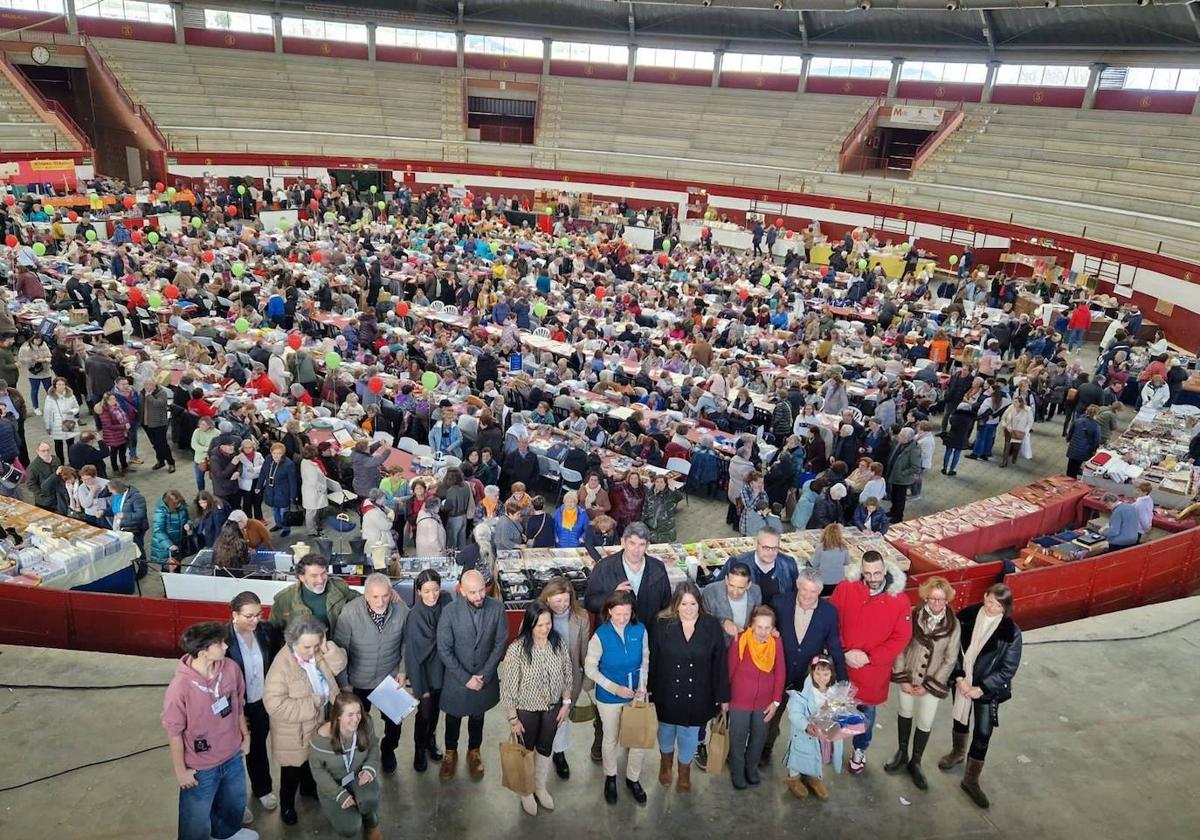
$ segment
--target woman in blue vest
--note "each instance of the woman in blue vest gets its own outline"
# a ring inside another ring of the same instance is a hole
[[[595,703],[602,727],[602,760],[605,776],[604,796],[609,804],[617,802],[617,765],[622,750],[618,740],[622,708],[632,699],[645,700],[649,660],[648,636],[645,627],[637,622],[635,597],[632,591],[618,590],[608,595],[600,614],[600,624],[589,643],[584,664],[585,675],[595,682]],[[626,769],[626,784],[637,804],[645,804],[648,797],[638,781],[647,749],[630,749]]]

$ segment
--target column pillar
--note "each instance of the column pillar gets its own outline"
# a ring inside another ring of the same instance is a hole
[[[809,53],[803,53],[798,88],[798,92],[802,94],[806,92],[806,90],[810,67],[813,56]]]
[[[377,43],[376,39],[377,31],[377,24],[373,22],[367,22],[367,33],[368,61],[373,64],[376,60],[376,49]]]
[[[456,66],[461,72],[465,66],[465,40],[466,34],[464,30],[458,30],[456,33]]]
[[[720,84],[720,79],[723,68],[723,58],[726,51],[719,49],[714,51],[714,64],[711,83],[712,88],[719,88]]]
[[[271,14],[272,20],[273,35],[274,41],[274,52],[277,54],[283,54],[282,13],[275,12]]]
[[[627,82],[633,82],[635,77],[636,59],[637,46],[634,44],[630,44],[629,49],[627,68]]]
[[[78,26],[75,3],[74,0],[65,0],[64,6],[65,16],[65,20],[68,34],[74,35],[78,34]]]
[[[170,5],[172,10],[175,41],[177,45],[184,45],[186,42],[185,38],[184,19],[184,7],[182,2],[171,2]],[[71,2],[72,12],[73,16],[73,2]]]
[[[899,58],[891,58],[892,67],[887,90],[887,97],[890,99],[896,98],[903,59]]]
[[[1101,62],[1091,63],[1089,70],[1089,77],[1083,102],[1081,108],[1085,110],[1092,110],[1095,106],[1095,101],[1102,73],[1107,66],[1107,64]]]
[[[991,102],[998,71],[1001,65],[1000,61],[989,61],[987,64],[987,69],[983,89],[981,95],[981,104],[987,104]]]
[[[547,78],[550,74],[550,67],[552,51],[552,38],[543,38],[542,76]]]

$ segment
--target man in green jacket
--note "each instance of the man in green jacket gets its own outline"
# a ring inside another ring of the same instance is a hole
[[[343,608],[350,602],[360,596],[339,578],[329,578],[329,560],[318,555],[308,554],[297,562],[297,584],[281,591],[276,595],[271,609],[270,622],[283,629],[296,617],[312,615],[324,624],[329,629],[331,637]]]
[[[890,488],[891,507],[889,513],[889,519],[893,524],[902,521],[908,495],[910,488],[915,482],[921,470],[921,456],[919,447],[914,438],[914,430],[910,427],[904,427],[897,436],[897,443],[888,461],[886,472],[886,478]]]

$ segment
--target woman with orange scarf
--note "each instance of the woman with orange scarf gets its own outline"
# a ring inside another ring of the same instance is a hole
[[[729,765],[734,788],[740,789],[759,784],[758,767],[767,737],[769,723],[779,710],[785,685],[786,663],[779,641],[773,634],[775,627],[774,611],[761,604],[752,611],[748,628],[729,645],[728,657],[731,691],[729,714]]]

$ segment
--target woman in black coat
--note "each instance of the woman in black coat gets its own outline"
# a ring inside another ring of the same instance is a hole
[[[701,591],[688,579],[678,585],[669,604],[651,628],[648,686],[659,719],[660,783],[669,784],[671,780],[672,761],[678,748],[678,790],[685,793],[690,789],[690,770],[702,729],[717,713],[727,711],[730,698],[730,687],[724,631],[719,620],[703,612]]]
[[[446,670],[437,649],[437,630],[443,609],[451,600],[449,594],[442,591],[440,574],[429,568],[419,573],[414,583],[414,603],[405,624],[405,669],[413,696],[419,700],[414,726],[414,769],[422,773],[428,768],[428,760],[441,761],[443,755],[438,749],[436,739],[440,695]]]
[[[966,608],[958,614],[961,627],[960,648],[956,665],[951,674],[954,702],[953,749],[939,761],[939,769],[948,770],[966,760],[966,768],[960,786],[980,808],[988,808],[990,803],[979,782],[992,732],[999,725],[998,707],[1012,697],[1012,681],[1019,667],[1022,651],[1022,633],[1011,618],[1013,593],[1004,583],[996,583],[986,590],[982,604]],[[970,734],[972,721],[975,733]]]
[[[970,439],[977,413],[969,402],[962,402],[955,408],[949,420],[948,429],[944,434],[945,451],[943,460],[942,475],[954,475],[963,451],[970,448]]]

